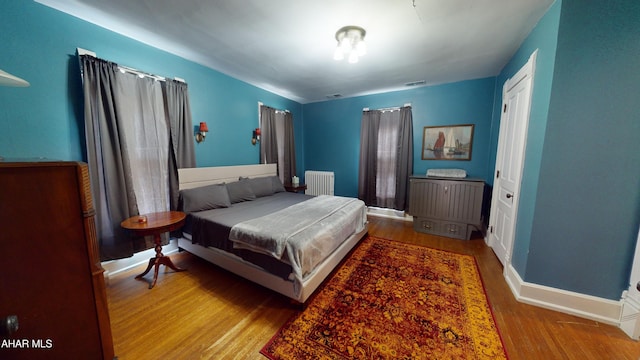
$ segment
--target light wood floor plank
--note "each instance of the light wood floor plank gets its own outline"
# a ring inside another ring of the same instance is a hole
[[[187,268],[185,272],[161,271],[156,286],[149,291],[147,282],[134,280],[134,276],[143,271],[146,265],[117,275],[110,279],[107,290],[116,355],[122,360],[167,359],[266,359],[259,354],[260,349],[299,308],[285,297],[233,275],[186,252],[170,256],[177,266]],[[640,343],[632,340],[616,327],[520,303],[515,300],[502,275],[502,265],[480,237],[467,241],[434,236],[414,232],[409,222],[370,217],[370,234],[376,236],[472,255],[476,257],[486,290],[507,351],[511,360],[525,359],[529,360],[568,359],[600,360],[605,359],[640,360]]]

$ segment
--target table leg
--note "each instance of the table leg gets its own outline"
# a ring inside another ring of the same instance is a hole
[[[153,266],[154,268],[154,273],[153,282],[149,285],[149,289],[153,288],[157,281],[158,273],[160,265],[164,265],[172,269],[177,272],[184,271],[186,269],[179,268],[174,265],[171,260],[168,256],[163,255],[162,251],[161,238],[160,234],[155,234],[154,237],[156,256],[150,259],[147,267],[145,271],[141,274],[136,276],[135,279],[140,279],[150,271]]]
[[[134,278],[139,279],[146,275],[154,265],[155,263],[156,258],[155,257],[150,259],[147,267],[145,271],[139,275],[138,275]]]

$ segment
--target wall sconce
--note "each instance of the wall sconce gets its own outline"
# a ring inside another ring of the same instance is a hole
[[[253,130],[252,140],[252,144],[255,145],[256,145],[256,143],[260,141],[260,138],[261,132],[260,128],[255,128],[257,129]]]
[[[199,131],[195,134],[195,138],[197,143],[203,142],[205,140],[206,134],[208,131],[208,127],[206,123],[207,122],[200,122],[199,129]]]

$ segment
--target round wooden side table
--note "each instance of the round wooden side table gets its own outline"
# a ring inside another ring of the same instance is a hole
[[[154,239],[156,256],[150,259],[148,266],[142,274],[136,276],[135,278],[139,279],[146,275],[154,266],[154,273],[153,282],[149,285],[149,289],[153,288],[157,281],[159,266],[164,265],[178,272],[186,270],[175,266],[169,257],[162,254],[161,235],[163,233],[179,229],[184,223],[186,217],[185,213],[178,211],[167,211],[133,216],[121,222],[122,227],[131,231],[136,235],[141,236],[153,235]]]

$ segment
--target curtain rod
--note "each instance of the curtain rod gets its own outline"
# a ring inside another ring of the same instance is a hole
[[[288,109],[282,110],[266,105],[263,102],[259,101],[258,102],[258,109],[260,113],[260,107],[263,106],[265,106],[274,109],[277,114],[279,112],[290,113],[290,111]]]
[[[116,63],[119,70],[123,73],[127,72],[128,73],[136,75],[140,77],[148,77],[158,81],[167,81],[168,78],[157,75],[149,73],[133,68],[122,65]],[[93,57],[98,58],[95,52],[80,48],[77,48],[77,56],[84,55],[88,55]],[[187,83],[183,78],[174,77],[173,80],[184,83]]]
[[[121,73],[129,73],[135,75],[136,75],[142,78],[145,77],[151,78],[158,81],[166,81],[166,78],[164,77],[149,73],[141,71],[136,69],[121,65],[117,65]]]
[[[396,107],[391,107],[376,109],[374,110],[381,111],[394,111],[399,110],[402,108],[398,106]],[[410,107],[411,105],[411,103],[406,103],[401,107]],[[366,107],[362,109],[364,110],[362,111],[370,111],[370,108]]]

